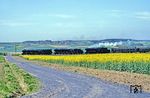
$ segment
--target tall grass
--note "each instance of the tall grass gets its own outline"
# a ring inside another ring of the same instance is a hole
[[[1,54],[0,57],[0,63],[4,62],[5,60]]]
[[[15,65],[4,61],[4,58],[1,56],[0,58],[3,63],[0,63],[0,98],[16,98],[16,97],[31,93],[31,92],[35,92],[39,87],[39,84],[38,79],[37,79],[24,71]]]

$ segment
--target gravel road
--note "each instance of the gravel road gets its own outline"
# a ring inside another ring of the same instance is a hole
[[[20,61],[16,59],[11,56],[6,56],[6,58],[9,62],[17,64],[18,66],[22,68],[26,71],[35,76],[40,80],[42,84],[42,88],[39,91],[39,92],[29,95],[24,96],[21,98],[150,98],[150,93],[148,93],[144,92],[135,94],[131,93],[130,92],[129,87],[124,85],[114,84],[92,77],[75,73],[62,71],[49,68],[50,67],[45,67],[29,63],[30,62]]]

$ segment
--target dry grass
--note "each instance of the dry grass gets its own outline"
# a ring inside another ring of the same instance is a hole
[[[22,91],[25,92],[27,92],[28,87],[26,83],[25,82],[23,75],[19,74],[21,73],[16,72],[15,68],[12,66],[10,66],[10,70],[11,68],[12,74],[15,76],[13,77],[17,77],[16,80],[18,81],[19,85],[20,86]]]
[[[34,92],[38,90],[40,86],[38,79],[25,72],[23,69],[21,69],[15,65],[5,61],[0,63],[0,98],[18,98],[19,96],[23,96],[25,94],[29,94]]]
[[[2,78],[3,75],[3,66],[1,62],[0,65],[0,81],[3,77]]]

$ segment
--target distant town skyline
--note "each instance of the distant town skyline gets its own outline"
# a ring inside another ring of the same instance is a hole
[[[146,0],[89,0],[0,0],[0,42],[20,42],[30,40],[32,41],[37,40],[96,40],[116,38],[133,39],[150,40],[150,1]]]

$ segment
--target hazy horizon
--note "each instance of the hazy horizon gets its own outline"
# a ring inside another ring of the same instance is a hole
[[[117,38],[130,39],[146,40],[150,40],[150,5],[149,7],[150,1],[146,0],[124,0],[126,1],[118,0],[61,0],[6,0],[0,0],[0,42],[20,42],[27,41],[32,40],[30,41],[47,40],[97,40]]]
[[[15,43],[19,42],[18,43],[20,42],[31,41],[47,41],[51,39],[44,39],[46,40],[42,39],[44,40],[30,40],[16,41],[0,41],[0,43],[12,43],[17,42]],[[70,40],[75,41],[85,41],[81,39],[66,39],[64,40],[50,40],[53,41],[66,41]],[[109,38],[107,39],[86,39],[89,40],[102,40],[115,39],[129,39],[131,38]],[[131,39],[133,40],[146,40],[150,41],[149,39]]]

